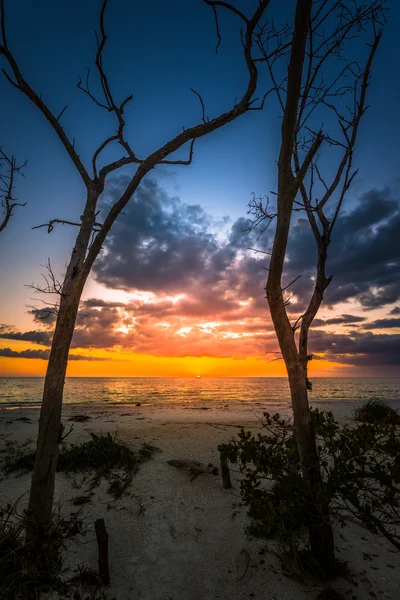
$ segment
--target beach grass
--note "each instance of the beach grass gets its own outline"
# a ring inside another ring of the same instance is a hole
[[[139,470],[141,464],[150,459],[158,449],[154,446],[144,443],[138,450],[134,450],[128,443],[120,439],[117,432],[102,434],[90,432],[90,439],[80,444],[61,445],[57,463],[57,470],[67,474],[82,473],[90,476],[90,488],[96,487],[104,477],[108,482],[108,492],[117,500],[129,486],[135,473]],[[10,446],[3,459],[2,468],[5,475],[26,473],[33,469],[35,461],[35,452],[28,449],[25,445],[21,447]]]

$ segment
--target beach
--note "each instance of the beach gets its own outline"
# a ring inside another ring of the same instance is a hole
[[[314,580],[305,585],[285,575],[273,542],[249,538],[245,532],[248,519],[240,497],[240,473],[236,466],[231,467],[232,489],[223,489],[221,475],[201,474],[192,480],[187,469],[177,469],[167,463],[170,459],[193,460],[219,467],[218,444],[229,440],[242,428],[259,431],[262,412],[269,409],[268,404],[210,406],[182,403],[173,405],[65,405],[63,419],[67,431],[74,426],[66,441],[73,443],[85,441],[91,433],[119,432],[119,437],[138,449],[143,442],[155,446],[161,450],[141,466],[126,494],[116,501],[108,494],[104,482],[92,490],[91,502],[77,507],[72,502],[86,490],[78,478],[56,473],[56,503],[65,517],[77,512],[83,520],[86,534],[79,543],[70,543],[63,560],[63,578],[71,577],[79,566],[93,570],[97,569],[97,550],[94,529],[95,519],[104,518],[109,537],[111,585],[107,589],[108,596],[117,600],[208,600],[263,599],[286,600],[316,597],[322,585]],[[399,558],[388,542],[352,522],[335,532],[336,553],[339,560],[348,562],[349,574],[333,583],[333,587],[349,598],[360,600],[375,598],[393,600],[398,598],[399,578]],[[36,440],[38,409],[0,410],[0,444],[3,449],[7,442],[25,443],[29,439]],[[20,476],[8,476],[0,481],[0,498],[2,502],[21,499],[21,506],[26,505],[30,481],[30,473]],[[75,422],[68,419],[83,414],[90,416],[86,422]],[[352,413],[343,405],[339,418],[349,419]],[[55,591],[50,598],[59,598]]]

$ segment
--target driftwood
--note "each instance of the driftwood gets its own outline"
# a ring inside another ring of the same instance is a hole
[[[231,489],[232,485],[230,477],[230,472],[228,463],[227,459],[222,456],[222,453],[221,455],[220,462],[221,468],[221,472],[223,484],[223,488],[226,489]]]
[[[103,585],[109,585],[110,581],[109,570],[108,540],[109,537],[105,526],[105,522],[103,518],[95,520],[95,529],[97,541],[98,549],[98,557],[99,577]]]
[[[86,422],[92,419],[92,417],[88,415],[84,414],[75,414],[77,415],[72,415],[68,420],[68,421],[81,422]]]
[[[189,469],[190,477],[191,481],[201,474],[207,474],[218,475],[218,468],[214,466],[210,463],[206,464],[191,460],[170,460],[166,463],[177,468],[185,468]]]

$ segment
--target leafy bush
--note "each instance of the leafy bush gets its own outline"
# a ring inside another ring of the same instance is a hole
[[[357,407],[353,412],[354,419],[358,421],[369,423],[374,423],[378,422],[396,425],[400,425],[400,415],[391,407],[383,401],[378,399],[366,400],[361,407]]]
[[[351,513],[372,531],[382,533],[396,548],[400,549],[400,536],[397,528],[400,524],[400,510],[398,501],[400,497],[400,440],[397,426],[388,422],[361,423],[354,426],[339,425],[332,413],[311,409],[312,424],[317,437],[317,445],[323,480],[318,493],[330,505],[332,520],[345,524],[344,517]],[[308,525],[314,497],[302,476],[292,422],[283,420],[278,413],[272,417],[264,412],[263,425],[266,433],[255,436],[243,430],[230,443],[219,446],[222,457],[234,463],[238,463],[245,476],[241,483],[241,494],[251,520],[249,532],[254,535],[277,538],[285,543],[293,543],[293,539],[301,537]]]

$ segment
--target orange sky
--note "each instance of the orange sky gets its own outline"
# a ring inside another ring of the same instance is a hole
[[[93,351],[72,351],[76,354],[82,354],[106,360],[90,360],[69,361],[67,376],[74,377],[149,377],[153,376],[166,377],[192,377],[198,375],[206,377],[254,376],[279,377],[286,376],[286,371],[282,360],[272,360],[262,357],[250,357],[238,358],[201,356],[203,357],[187,357],[153,356],[149,354],[139,354],[123,351],[110,351],[100,349]],[[32,359],[0,357],[0,372],[2,376],[45,376],[47,361],[40,359]],[[348,367],[324,360],[318,360],[311,363],[311,376],[330,376],[351,374]],[[7,346],[14,350],[19,351],[34,347],[39,348],[36,344],[7,340]]]

